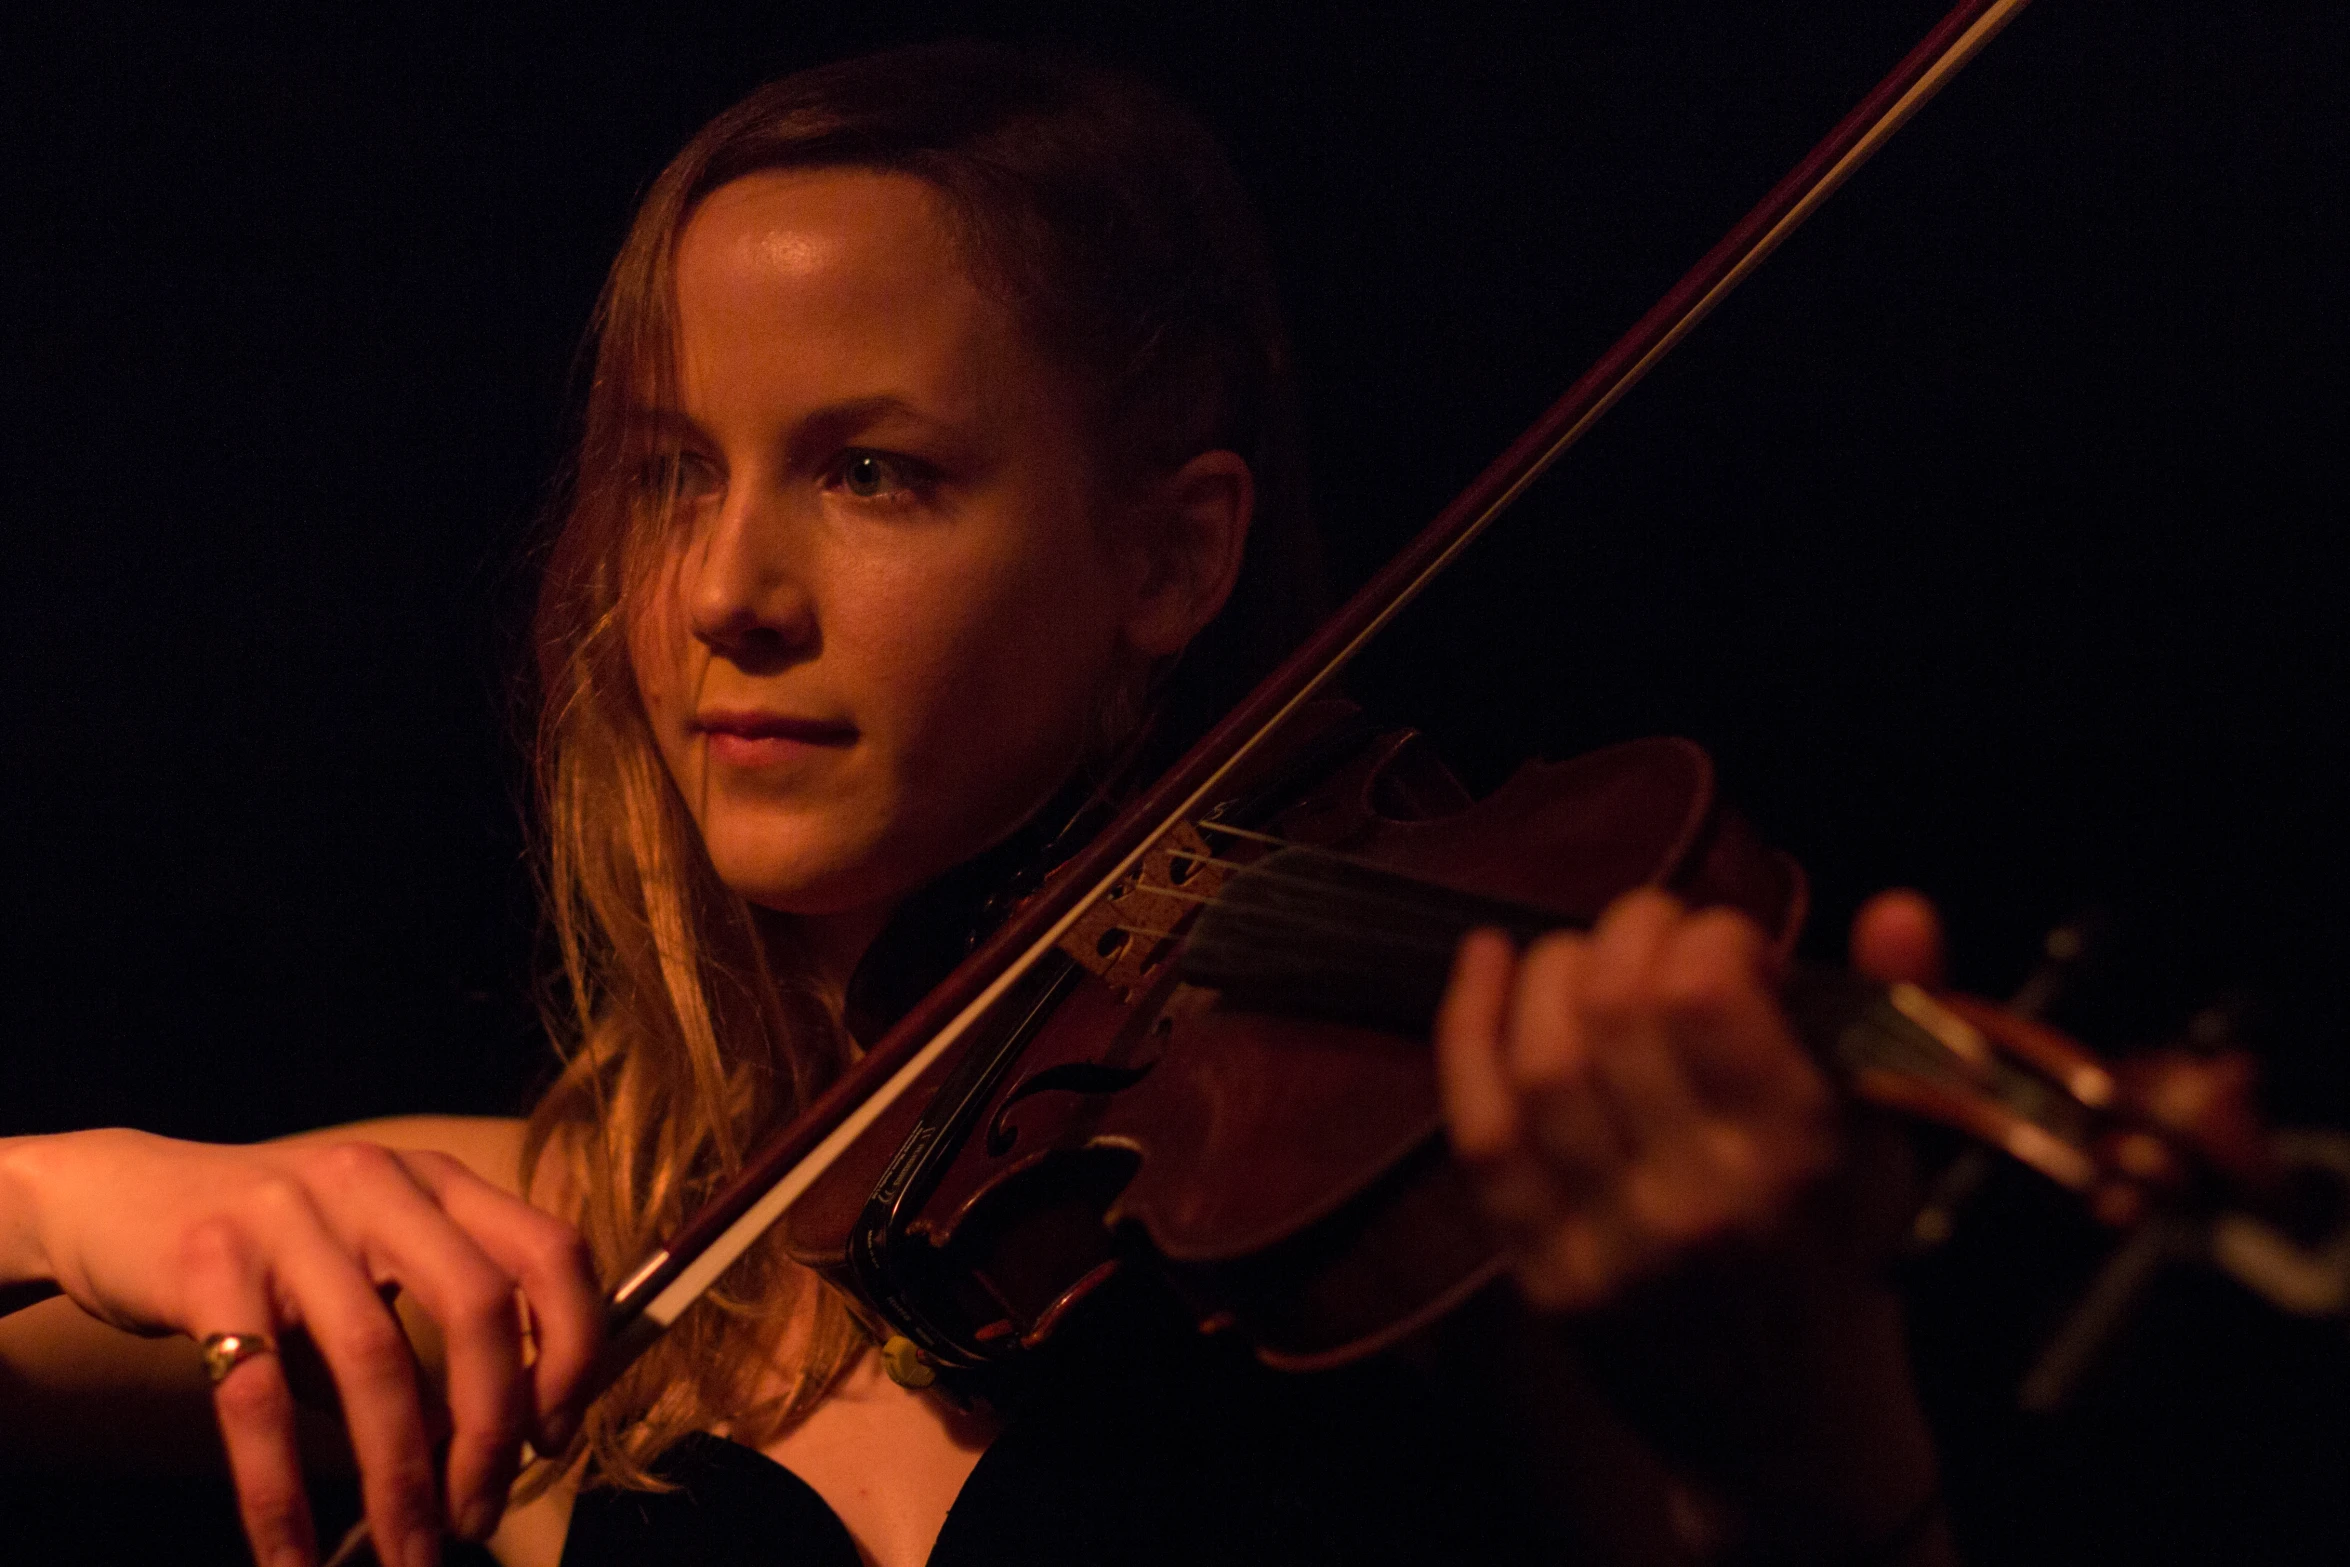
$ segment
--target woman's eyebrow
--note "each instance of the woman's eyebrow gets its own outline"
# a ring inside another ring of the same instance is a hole
[[[674,440],[680,438],[706,439],[706,433],[695,420],[674,407],[631,407],[625,416],[632,435],[657,440]]]
[[[894,394],[879,394],[825,405],[804,416],[791,432],[789,456],[795,465],[828,462],[841,446],[885,422],[904,420],[926,432],[958,441],[969,433],[957,422],[922,409]]]
[[[826,404],[802,416],[788,431],[783,457],[793,466],[817,466],[830,461],[842,446],[886,423],[904,421],[927,436],[960,445],[977,434],[961,421],[940,417],[895,394],[879,394]],[[689,414],[672,406],[642,406],[630,409],[625,416],[632,438],[651,444],[705,443],[713,439],[707,429]]]

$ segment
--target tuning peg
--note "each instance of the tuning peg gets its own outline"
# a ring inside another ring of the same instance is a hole
[[[2048,931],[2043,939],[2038,964],[2007,1003],[2007,1010],[2026,1019],[2040,1019],[2103,953],[2112,923],[2102,910],[2089,907]],[[1968,1146],[1949,1159],[1932,1178],[1924,1200],[1913,1217],[1902,1249],[1912,1259],[1933,1252],[1953,1236],[1959,1211],[1973,1197],[1996,1166],[1996,1156],[1981,1146]]]

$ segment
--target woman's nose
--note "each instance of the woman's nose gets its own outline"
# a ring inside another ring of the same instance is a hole
[[[714,653],[745,667],[772,666],[795,661],[812,653],[817,641],[815,608],[789,520],[781,506],[752,495],[729,493],[694,555],[688,603],[691,633]]]

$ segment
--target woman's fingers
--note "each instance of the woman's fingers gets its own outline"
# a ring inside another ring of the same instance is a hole
[[[484,1538],[495,1526],[518,1464],[519,1444],[536,1419],[531,1386],[524,1372],[516,1282],[422,1182],[415,1161],[372,1144],[350,1143],[314,1152],[328,1218],[342,1243],[398,1282],[438,1324],[445,1344],[450,1435],[445,1492],[449,1527],[469,1538]]]
[[[1588,941],[1590,956],[1580,1004],[1595,1027],[1613,1030],[1643,1023],[1654,1009],[1656,970],[1668,941],[1687,917],[1677,899],[1654,888],[1640,888],[1616,898],[1593,928]]]
[[[1571,1197],[1594,1198],[1611,1186],[1632,1145],[1595,1087],[1591,1023],[1575,1000],[1584,993],[1593,959],[1592,943],[1577,934],[1556,932],[1532,944],[1520,965],[1511,992],[1503,1054],[1510,1089],[1521,1099],[1520,1115],[1532,1150],[1541,1156],[1548,1176]]]
[[[1668,895],[1645,888],[1617,900],[1594,929],[1583,974],[1539,972],[1530,965],[1519,1003],[1531,1027],[1544,1018],[1566,1018],[1566,1026],[1587,1036],[1588,1076],[1597,1103],[1619,1130],[1628,1172],[1653,1165],[1673,1179],[1695,1175],[1687,1156],[1697,1127],[1709,1113],[1691,1081],[1686,1056],[1715,1042],[1702,1037],[1717,1023],[1703,1005],[1713,991],[1755,982],[1733,966],[1728,973],[1715,972],[1738,955],[1723,951],[1714,914],[1690,916]],[[1679,1187],[1650,1179],[1635,1194],[1648,1203],[1673,1196]]]
[[[214,1403],[247,1537],[259,1567],[303,1567],[317,1559],[315,1535],[294,1433],[294,1404],[279,1356],[266,1353],[233,1366],[214,1388]],[[280,1326],[257,1260],[235,1226],[217,1221],[198,1227],[185,1238],[183,1263],[194,1337],[217,1333],[276,1333]]]
[[[1826,1078],[1801,1045],[1777,1000],[1778,959],[1752,922],[1728,911],[1708,910],[1691,917],[1660,967],[1661,1000],[1679,1044],[1679,1055],[1700,1097],[1712,1113],[1732,1116],[1773,1139],[1769,1152],[1789,1158],[1807,1174],[1826,1158],[1831,1096]]]
[[[273,1331],[300,1324],[332,1372],[359,1466],[368,1516],[388,1567],[429,1567],[438,1560],[440,1533],[434,1467],[407,1341],[355,1258],[336,1241],[303,1186],[291,1179],[256,1188],[247,1223],[207,1220],[189,1230],[181,1260],[193,1333]],[[278,1355],[266,1355],[233,1366],[215,1388],[215,1400],[256,1559],[268,1567],[289,1567],[315,1560],[315,1544],[295,1449],[293,1404]]]
[[[1496,930],[1477,930],[1464,937],[1456,954],[1451,978],[1435,1022],[1434,1039],[1440,1091],[1454,1148],[1471,1163],[1497,1160],[1509,1154],[1520,1131],[1516,1096],[1506,1078],[1502,1058],[1502,1032],[1509,1013],[1517,958],[1508,938]]]
[[[406,1161],[417,1180],[498,1266],[519,1283],[528,1303],[537,1353],[531,1367],[536,1439],[543,1451],[558,1452],[567,1444],[579,1418],[576,1405],[603,1339],[603,1300],[585,1242],[573,1228],[480,1179],[458,1161],[441,1154],[409,1154]]]
[[[533,1432],[551,1451],[561,1448],[576,1420],[574,1401],[601,1339],[601,1302],[587,1254],[575,1231],[476,1176],[454,1159],[432,1152],[393,1153],[372,1145],[354,1144],[316,1150],[316,1180],[332,1194],[327,1207],[345,1245],[399,1282],[440,1328],[445,1348],[451,1433],[445,1471],[448,1521],[456,1533],[479,1540],[496,1527],[519,1462],[521,1441]],[[524,1331],[527,1312],[536,1354],[526,1353]]]
[[[75,1239],[52,1264],[65,1290],[91,1314],[137,1331],[306,1334],[333,1379],[360,1471],[369,1520],[389,1567],[413,1567],[438,1559],[443,1495],[414,1354],[378,1287],[396,1283],[439,1323],[446,1348],[453,1433],[445,1494],[459,1532],[481,1534],[496,1522],[526,1431],[547,1429],[549,1413],[578,1394],[600,1330],[600,1307],[586,1260],[571,1229],[437,1155],[311,1142],[222,1149],[122,1131],[57,1138],[33,1185],[54,1230]],[[256,1555],[269,1566],[315,1558],[315,1540],[303,1497],[285,1364],[267,1355],[241,1363],[218,1384],[219,1416]],[[521,1315],[527,1300],[543,1354],[526,1354]]]
[[[1487,1208],[1510,1241],[1521,1282],[1540,1305],[1590,1305],[1699,1244],[1767,1220],[1830,1156],[1825,1082],[1797,1045],[1775,999],[1776,958],[1750,921],[1722,910],[1690,914],[1666,894],[1644,890],[1617,900],[1588,936],[1545,936],[1512,967],[1500,939],[1483,935],[1464,945],[1439,1024],[1439,1069],[1456,1146],[1471,1165]]]
[[[278,1231],[278,1286],[302,1321],[334,1379],[360,1474],[367,1518],[388,1567],[431,1567],[438,1562],[441,1521],[436,1469],[417,1382],[417,1367],[407,1339],[387,1305],[305,1200]]]
[[[1928,898],[1910,889],[1894,889],[1876,894],[1865,902],[1855,918],[1850,939],[1851,964],[1856,971],[1882,982],[1907,981],[1933,990],[1945,983],[1943,936],[1939,915]]]

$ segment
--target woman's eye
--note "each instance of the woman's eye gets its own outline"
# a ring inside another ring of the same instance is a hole
[[[691,503],[716,492],[723,484],[715,465],[697,453],[673,451],[655,454],[647,459],[642,469],[642,487],[648,498],[658,503]]]
[[[917,487],[918,478],[908,461],[877,452],[857,450],[846,453],[840,461],[837,471],[838,484],[850,495],[859,499],[879,499],[911,491]]]

